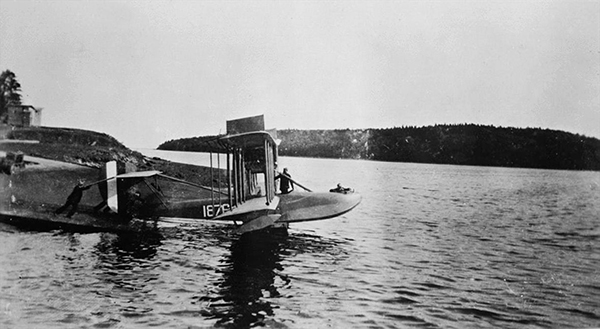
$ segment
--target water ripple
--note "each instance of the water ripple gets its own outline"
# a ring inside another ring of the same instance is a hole
[[[355,180],[354,188],[362,192],[363,202],[357,209],[337,219],[295,225],[287,233],[275,230],[239,237],[224,225],[204,225],[163,229],[159,235],[129,236],[110,234],[72,234],[61,232],[24,232],[0,225],[0,327],[97,328],[202,328],[211,327],[242,328],[262,326],[270,328],[571,328],[594,327],[600,325],[599,243],[600,190],[585,182],[600,182],[598,173],[359,162],[306,160],[296,167],[320,174],[314,177],[297,177],[312,187],[338,173],[351,182],[355,174],[369,179]]]

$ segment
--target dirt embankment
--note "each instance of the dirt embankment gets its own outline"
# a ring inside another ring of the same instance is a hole
[[[210,185],[210,168],[177,163],[157,158],[149,158],[140,153],[126,147],[111,136],[101,133],[85,130],[66,128],[38,127],[15,128],[7,133],[4,140],[0,140],[0,151],[9,152],[21,152],[28,156],[43,158],[86,167],[99,169],[106,162],[114,160],[124,163],[128,163],[138,171],[145,170],[158,170],[167,175],[202,185]]]

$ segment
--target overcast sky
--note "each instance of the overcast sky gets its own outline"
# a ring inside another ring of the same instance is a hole
[[[156,147],[165,140],[225,132],[225,120],[264,113],[267,128],[327,129],[364,128],[384,128],[407,125],[420,126],[448,123],[471,123],[501,126],[550,128],[600,138],[600,1],[176,1],[20,1],[0,0],[0,69],[15,72],[26,103],[43,108],[43,125],[89,129],[108,133],[130,147]]]

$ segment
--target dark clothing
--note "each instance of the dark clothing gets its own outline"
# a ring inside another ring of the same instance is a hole
[[[294,188],[293,183],[288,177],[292,178],[290,177],[292,176],[288,174],[284,174],[286,175],[279,173],[275,178],[275,180],[280,179],[280,188],[281,194],[287,194],[293,191]]]
[[[351,190],[351,188],[345,188],[341,186],[336,186],[338,187],[329,190],[330,192],[346,194],[350,192]]]
[[[77,211],[79,202],[80,202],[83,195],[83,191],[89,189],[91,186],[84,187],[83,185],[76,185],[71,193],[67,198],[66,203],[55,211],[55,214],[59,214],[66,210],[71,205],[71,209],[66,217],[70,217]]]
[[[143,200],[140,193],[135,191],[128,191],[127,195],[127,199],[125,208],[128,219],[139,218],[143,207]]]

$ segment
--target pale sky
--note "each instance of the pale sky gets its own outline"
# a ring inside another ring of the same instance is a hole
[[[600,138],[600,1],[182,1],[20,1],[0,0],[0,70],[12,70],[21,84],[25,103],[44,108],[42,122],[44,126],[83,128],[108,133],[130,147],[156,147],[165,140],[223,133],[228,119],[264,114],[267,128],[326,129],[383,128],[454,123],[470,123],[501,126],[550,128]]]

